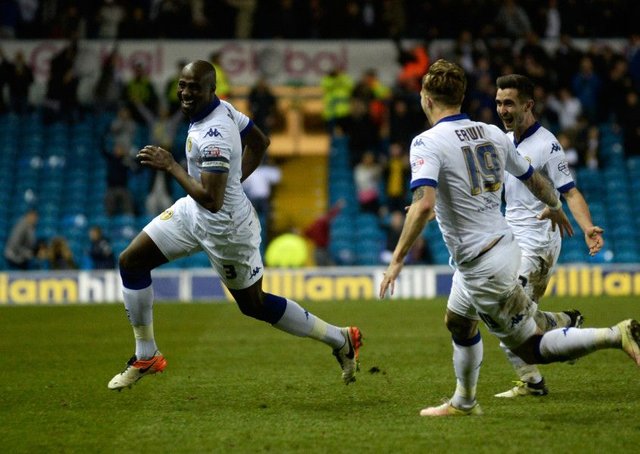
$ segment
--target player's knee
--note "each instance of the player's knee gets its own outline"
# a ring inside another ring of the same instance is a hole
[[[469,339],[473,337],[477,334],[477,321],[476,321],[448,312],[445,318],[445,325],[455,339]]]

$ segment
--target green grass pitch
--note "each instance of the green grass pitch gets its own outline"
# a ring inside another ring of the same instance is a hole
[[[357,382],[346,387],[340,380],[340,370],[328,347],[307,339],[296,338],[242,315],[233,304],[157,304],[155,310],[155,336],[169,363],[165,373],[146,377],[131,389],[118,392],[107,390],[107,381],[123,367],[133,350],[133,337],[121,305],[0,308],[0,451],[6,453],[96,453],[127,452],[179,453],[224,452],[302,452],[432,453],[447,452],[499,453],[556,452],[560,453],[637,452],[640,440],[640,371],[621,350],[600,351],[578,361],[577,365],[556,364],[542,367],[551,391],[547,397],[500,400],[491,396],[510,387],[515,377],[496,340],[483,330],[485,353],[478,394],[485,416],[472,418],[419,418],[418,410],[451,395],[454,387],[450,339],[443,325],[444,299],[428,301],[358,301],[303,304],[312,312],[338,325],[358,324],[365,336]],[[607,326],[625,318],[640,317],[640,301],[632,298],[559,300],[547,298],[541,307],[551,310],[579,308],[586,317],[586,326]]]

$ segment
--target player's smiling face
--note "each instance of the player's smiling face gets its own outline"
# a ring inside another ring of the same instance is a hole
[[[177,94],[181,104],[181,111],[190,118],[196,115],[205,108],[212,102],[214,95],[214,91],[206,78],[198,74],[190,64],[182,72],[178,85]]]
[[[518,90],[511,88],[504,89],[498,89],[496,96],[496,106],[497,112],[501,119],[506,130],[511,131],[518,130],[520,125],[524,124],[524,118],[527,106],[528,103],[522,102],[518,96]]]

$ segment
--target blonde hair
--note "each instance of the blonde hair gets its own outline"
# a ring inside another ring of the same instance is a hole
[[[439,59],[430,66],[422,81],[422,87],[435,102],[447,106],[460,106],[463,100],[467,83],[464,71],[460,66],[452,62],[443,59]]]

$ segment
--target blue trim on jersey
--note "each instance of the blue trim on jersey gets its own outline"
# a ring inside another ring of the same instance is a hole
[[[436,188],[438,183],[436,182],[438,181],[428,178],[423,178],[414,181],[410,183],[410,188],[412,191],[422,186],[430,186]]]
[[[241,138],[243,138],[250,129],[252,126],[253,128],[254,122],[250,119],[249,118],[249,122],[247,125],[240,133]]]
[[[522,181],[526,180],[530,178],[534,172],[534,170],[533,166],[529,165],[529,167],[526,173],[520,176],[515,177]]]
[[[468,115],[464,113],[461,113],[457,114],[444,117],[437,122],[432,126],[434,126],[442,122],[458,121],[459,120],[469,119]]]
[[[191,118],[190,126],[200,121],[206,117],[218,107],[221,103],[220,99],[216,95],[213,101],[198,114]]]
[[[515,137],[515,132],[513,142],[516,147],[521,143],[527,138],[531,136],[542,126],[540,123],[536,121],[533,125],[528,128],[522,135],[520,141],[518,142]]]
[[[217,168],[207,169],[199,168],[200,172],[211,173],[229,173],[229,169],[220,169],[219,167]]]
[[[453,342],[460,346],[465,346],[467,347],[472,346],[480,342],[481,340],[481,335],[479,330],[478,332],[473,338],[469,339],[459,339],[454,336],[452,336],[452,338]]]
[[[564,185],[559,188],[557,188],[558,191],[563,194],[567,192],[573,188],[576,187],[575,182],[572,181]]]

